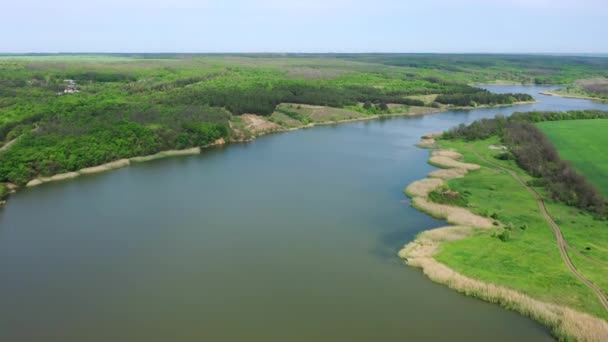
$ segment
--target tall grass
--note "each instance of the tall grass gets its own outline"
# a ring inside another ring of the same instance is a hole
[[[559,340],[600,341],[608,341],[608,323],[602,319],[559,305],[541,301],[511,289],[464,276],[433,258],[440,250],[443,243],[467,238],[477,230],[492,227],[492,222],[485,218],[477,216],[465,209],[429,202],[428,194],[443,184],[442,179],[438,182],[436,178],[416,181],[409,186],[405,192],[412,197],[414,206],[434,216],[445,219],[454,225],[426,231],[419,234],[415,240],[409,243],[399,252],[399,256],[407,261],[408,265],[421,268],[424,274],[434,281],[448,286],[460,292],[489,302],[498,304],[508,309],[516,311],[546,325]],[[451,173],[445,172],[441,174],[443,179],[462,177],[470,170],[479,169],[479,165],[462,163],[456,160],[462,156],[454,151],[441,150],[434,152],[431,158],[441,158],[441,166],[448,167],[447,171],[456,170]],[[454,165],[466,165],[467,169],[459,168]]]

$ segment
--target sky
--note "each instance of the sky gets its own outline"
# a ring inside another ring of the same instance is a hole
[[[299,1],[261,0],[80,0],[0,0],[0,53],[53,52],[320,52],[419,52],[456,53],[460,52],[517,53],[608,53],[608,0],[303,0]]]

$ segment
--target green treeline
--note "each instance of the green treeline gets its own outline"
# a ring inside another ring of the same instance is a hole
[[[230,140],[237,114],[249,113],[268,116],[276,111],[304,124],[309,123],[312,119],[280,107],[281,103],[316,105],[353,110],[368,115],[390,112],[389,105],[440,107],[444,105],[460,106],[506,104],[531,99],[526,94],[496,94],[468,85],[485,69],[483,64],[467,71],[447,71],[443,58],[423,57],[427,62],[403,68],[376,61],[352,61],[349,55],[304,56],[238,55],[225,56],[169,55],[69,55],[0,57],[0,145],[19,137],[8,150],[0,154],[0,182],[23,184],[36,177],[71,171],[127,157],[150,154],[169,149],[180,149],[205,145],[219,138]],[[431,104],[412,97],[418,95],[439,95]]]
[[[219,138],[229,138],[230,134],[228,124],[229,114],[222,109],[205,106],[137,106],[129,104],[94,102],[87,102],[86,111],[66,109],[63,116],[54,116],[44,121],[35,129],[28,131],[21,136],[16,144],[0,155],[0,176],[2,180],[22,184],[40,175],[52,175],[97,165],[122,158],[152,154],[169,149],[180,149],[208,144]]]
[[[569,56],[490,54],[405,54],[349,54],[345,55],[336,55],[336,58],[342,58],[360,62],[379,63],[387,65],[411,68],[417,70],[441,71],[449,75],[450,79],[468,82],[484,82],[500,80],[529,84],[562,84],[571,83],[579,79],[594,77],[608,77],[608,58],[600,57]]]
[[[608,218],[608,212],[606,200],[597,189],[575,170],[567,161],[561,160],[557,151],[553,145],[533,123],[547,121],[608,118],[608,112],[598,111],[572,111],[570,112],[542,112],[516,113],[509,117],[498,116],[493,119],[484,119],[476,121],[469,125],[461,125],[446,132],[442,138],[447,139],[481,140],[496,135],[509,147],[509,151],[499,155],[499,159],[515,159],[518,165],[536,178],[531,184],[537,186],[543,186],[549,193],[553,199],[591,212],[599,217]]]
[[[457,94],[441,94],[436,98],[436,102],[460,106],[472,106],[474,107],[478,105],[497,105],[512,104],[517,102],[532,101],[533,97],[528,94],[515,94],[511,93],[503,94],[495,94],[485,90],[482,90],[471,93]]]
[[[451,129],[444,133],[443,137],[447,139],[453,139],[458,138],[466,140],[479,140],[488,138],[493,135],[502,136],[507,125],[512,122],[527,122],[534,123],[548,121],[591,119],[601,119],[608,118],[608,112],[596,110],[584,110],[582,111],[552,112],[533,111],[529,112],[517,112],[508,117],[499,115],[492,119],[483,119],[477,120],[468,125],[462,124]]]
[[[519,165],[533,176],[543,179],[540,183],[548,190],[553,199],[560,201],[568,205],[578,207],[592,212],[603,217],[607,217],[606,201],[595,187],[582,176],[576,172],[569,162],[561,160],[556,149],[537,127],[527,122],[512,122],[507,126],[503,139],[505,143],[509,145]]]

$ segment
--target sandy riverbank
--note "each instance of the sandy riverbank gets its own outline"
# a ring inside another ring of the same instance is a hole
[[[469,172],[480,168],[479,165],[459,162],[462,155],[454,151],[440,150],[433,152],[429,162],[444,169],[431,172],[428,178],[411,183],[405,191],[412,199],[412,205],[418,209],[440,219],[444,219],[454,225],[425,231],[419,234],[415,240],[409,243],[399,252],[399,256],[405,260],[408,265],[421,268],[424,274],[434,281],[445,285],[460,292],[492,303],[496,303],[543,323],[551,329],[554,335],[561,339],[573,338],[582,341],[608,341],[608,322],[584,313],[562,306],[541,301],[511,289],[471,278],[457,272],[434,259],[444,243],[467,238],[477,230],[491,228],[493,223],[490,219],[473,214],[467,209],[429,202],[428,194],[442,186],[445,180],[464,176]]]
[[[144,162],[176,156],[182,156],[200,154],[202,149],[199,147],[187,149],[181,150],[174,150],[162,151],[158,153],[152,155],[137,157],[133,157],[129,159],[132,162]]]
[[[202,148],[206,148],[214,146],[226,144],[225,140],[221,138],[208,145],[202,147],[197,147],[180,150],[169,150],[146,156],[140,156],[122,159],[96,166],[81,169],[77,171],[58,174],[46,177],[38,177],[29,181],[25,187],[34,187],[46,183],[66,180],[75,178],[80,176],[98,173],[112,170],[128,166],[133,162],[140,163],[170,157],[200,154]],[[271,133],[283,132],[325,125],[329,125],[368,120],[378,119],[382,117],[390,117],[409,116],[433,114],[441,112],[445,110],[434,108],[423,113],[402,113],[379,115],[372,115],[364,117],[351,119],[313,123],[291,128],[282,128],[274,130],[262,130],[256,132],[252,139],[248,140],[238,140],[233,142],[247,142],[252,140],[256,137]]]
[[[446,107],[445,106],[446,110],[470,110],[488,108],[500,108],[507,107],[524,105],[537,103],[538,101],[535,100],[531,101],[522,101],[516,102],[509,104],[502,104],[488,105],[468,106],[464,106]]]
[[[201,148],[198,147],[181,150],[169,150],[146,156],[139,156],[117,160],[108,163],[79,170],[45,177],[38,177],[29,181],[25,187],[31,187],[40,185],[46,183],[66,180],[75,178],[81,175],[98,173],[112,170],[130,165],[131,162],[143,162],[175,156],[183,156],[187,155],[200,154]],[[301,126],[288,128],[280,128],[269,130],[252,131],[253,137],[249,139],[241,139],[235,140],[232,142],[248,142],[254,140],[256,137],[271,133],[284,132],[324,125],[331,125],[345,123],[378,119],[383,118],[409,116],[416,116],[434,114],[450,110],[471,109],[489,107],[497,107],[495,106],[481,106],[468,108],[464,107],[443,108],[421,107],[415,107],[413,111],[389,114],[373,115],[350,119],[309,123]],[[225,144],[224,138],[218,140],[202,148]],[[519,102],[507,106],[523,104],[528,102]],[[266,121],[268,120],[260,116],[259,118]],[[432,148],[435,145],[429,145],[428,148]],[[427,142],[434,143],[434,139]]]
[[[601,98],[582,95],[574,94],[566,94],[554,91],[544,91],[539,93],[545,95],[550,96],[554,96],[567,98],[582,99],[590,100],[604,103],[608,103],[608,100]]]
[[[201,153],[201,147],[196,147],[192,148],[179,150],[169,150],[160,152],[152,155],[127,158],[121,159],[96,166],[81,169],[77,171],[59,174],[47,177],[39,177],[29,181],[26,185],[27,187],[31,187],[50,182],[60,181],[75,178],[81,175],[89,175],[113,170],[129,166],[133,162],[140,163],[170,157],[192,155]],[[208,145],[203,146],[202,148],[225,144],[225,140],[221,138]]]
[[[81,175],[93,174],[112,170],[124,167],[129,165],[130,161],[127,159],[122,159],[92,167],[84,168],[74,172],[69,172],[55,175],[47,177],[42,177],[36,178],[30,181],[26,185],[27,187],[31,187],[40,185],[45,183],[52,182],[61,181],[78,177]]]

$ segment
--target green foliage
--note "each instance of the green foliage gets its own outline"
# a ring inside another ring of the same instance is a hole
[[[8,194],[8,189],[4,184],[0,183],[0,200],[5,198]]]
[[[276,111],[284,114],[291,118],[300,122],[304,124],[308,124],[309,123],[313,121],[309,118],[295,111],[289,110],[285,108],[277,108]]]
[[[480,83],[502,81],[506,81],[527,84],[562,84],[571,83],[579,79],[602,76],[608,77],[608,58],[569,56],[513,55],[453,54],[353,54],[349,55],[337,55],[338,57],[359,62],[376,63],[393,66],[410,68],[411,77],[417,77],[424,75],[430,79],[440,77],[464,83]]]
[[[566,162],[561,160],[556,149],[537,127],[529,123],[523,122],[513,122],[507,126],[503,136],[503,141],[511,146],[518,165],[535,177],[541,177],[546,180],[545,187],[554,199],[562,202],[591,212],[601,217],[608,217],[608,212],[606,208],[606,199],[584,177],[579,174]]]
[[[21,137],[6,153],[0,154],[0,181],[11,181],[22,184],[34,177],[73,170],[121,158],[157,152],[163,150],[205,145],[219,137],[229,139],[231,134],[230,123],[240,128],[236,115],[247,113],[266,115],[277,113],[273,120],[290,121],[289,125],[304,124],[321,119],[307,114],[309,109],[291,109],[278,106],[282,103],[335,107],[336,114],[321,113],[322,121],[358,117],[351,112],[375,115],[404,111],[410,106],[425,106],[425,102],[415,97],[422,95],[438,99],[427,106],[442,107],[439,102],[477,104],[507,103],[521,99],[522,94],[498,95],[467,85],[478,80],[479,75],[491,75],[485,71],[490,64],[494,73],[505,67],[507,73],[536,64],[536,57],[522,57],[516,66],[502,57],[453,57],[462,62],[455,64],[441,56],[409,56],[409,63],[400,55],[296,55],[278,58],[269,54],[224,56],[160,54],[162,55],[96,55],[10,56],[0,57],[0,140],[5,142]],[[562,66],[574,74],[575,67],[565,58]],[[301,72],[307,68],[317,70],[318,77]],[[62,94],[68,88],[75,88],[79,93]]]
[[[608,316],[595,295],[569,272],[559,254],[554,236],[532,195],[508,173],[478,158],[472,150],[494,164],[509,167],[525,180],[530,179],[529,175],[512,161],[493,160],[494,151],[487,148],[500,143],[498,136],[486,140],[466,141],[460,140],[442,140],[438,142],[441,148],[453,149],[463,154],[463,161],[480,164],[482,168],[461,178],[448,180],[449,188],[459,192],[470,191],[467,209],[484,216],[488,213],[498,213],[498,217],[507,228],[514,227],[509,233],[509,242],[502,242],[497,236],[501,228],[481,230],[462,240],[446,242],[435,257],[440,262],[469,277],[511,288],[537,298],[563,305],[604,318]],[[598,220],[587,213],[550,199],[545,191],[540,190],[551,216],[565,222],[560,227],[566,240],[571,247],[598,261],[608,263],[608,231],[606,221]],[[608,290],[608,270],[596,261],[582,257],[575,260],[576,267],[585,275],[604,290]],[[495,185],[497,190],[490,190],[490,185]],[[568,253],[577,257],[578,253]],[[586,250],[589,245],[592,249]]]
[[[480,89],[478,91],[459,94],[443,94],[436,97],[436,102],[460,106],[468,106],[475,107],[479,105],[502,105],[525,101],[531,101],[533,100],[532,96],[525,94],[494,94],[486,90]]]
[[[515,157],[512,153],[508,152],[503,152],[494,156],[496,159],[501,160],[514,160],[515,158]]]
[[[508,242],[511,238],[509,230],[505,229],[504,229],[496,236],[503,242]]]
[[[484,119],[476,121],[469,125],[461,125],[443,134],[443,139],[451,139],[462,138],[469,141],[483,139],[493,136],[497,136],[510,147],[518,165],[535,177],[543,180],[533,180],[530,184],[537,186],[543,185],[555,200],[589,211],[601,217],[606,217],[608,213],[606,200],[591,183],[578,173],[566,162],[561,159],[556,149],[551,143],[532,123],[552,121],[584,119],[591,120],[586,124],[590,128],[607,121],[597,119],[608,118],[608,112],[596,111],[590,111],[514,113],[510,118],[499,116],[493,119]],[[583,149],[597,142],[588,141],[589,145],[577,147]],[[595,157],[591,156],[588,162],[592,163]],[[584,133],[579,131],[573,135]],[[598,156],[604,154],[594,154]]]
[[[444,187],[436,190],[430,193],[429,194],[429,199],[434,202],[442,204],[445,204],[462,207],[467,207],[468,203],[467,197],[470,193],[467,192],[461,193],[449,190],[449,189]]]
[[[517,112],[510,116],[506,117],[499,115],[492,119],[485,119],[477,120],[468,125],[462,124],[449,130],[443,134],[443,138],[448,139],[453,139],[460,138],[468,141],[486,139],[495,135],[502,136],[507,125],[516,122],[523,122],[536,123],[548,121],[576,120],[589,119],[603,119],[608,118],[608,112],[593,110],[585,110],[581,111],[555,112],[542,112],[536,111],[521,113],[523,112]]]

